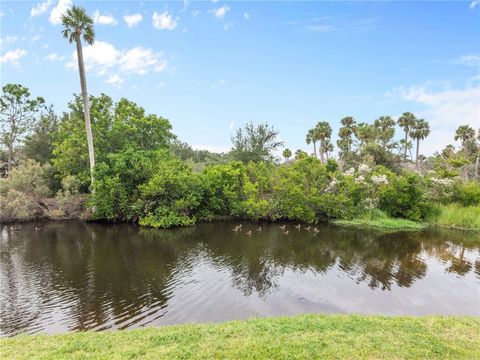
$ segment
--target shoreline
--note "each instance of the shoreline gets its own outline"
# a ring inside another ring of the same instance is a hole
[[[423,359],[445,357],[472,359],[480,357],[480,317],[419,316],[389,316],[349,314],[339,315],[307,314],[303,315],[230,321],[223,323],[188,324],[127,330],[74,332],[54,335],[19,335],[9,338],[0,338],[3,358],[27,359],[78,359],[90,357],[115,359],[126,358],[158,359],[185,358],[265,359],[278,358],[352,358],[367,359],[390,358],[419,358]]]

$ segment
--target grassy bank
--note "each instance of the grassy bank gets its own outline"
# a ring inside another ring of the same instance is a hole
[[[187,325],[126,331],[88,332],[49,336],[44,335],[22,336],[0,340],[2,359],[82,359],[86,358],[105,359],[135,358],[150,359],[209,359],[213,358],[244,359],[291,359],[346,358],[350,359],[409,358],[480,358],[480,318],[424,317],[394,317],[343,315],[306,315],[302,316],[237,321],[220,324]]]
[[[397,218],[393,218],[389,217],[379,210],[375,210],[371,213],[351,220],[338,220],[334,221],[334,224],[348,226],[364,226],[398,230],[407,229],[413,229],[417,230],[422,229],[429,225],[425,223],[415,222],[410,220]]]
[[[437,226],[455,229],[466,230],[480,230],[480,206],[475,206],[465,207],[454,204],[450,204],[452,205],[442,206],[440,216],[436,219],[435,223]]]

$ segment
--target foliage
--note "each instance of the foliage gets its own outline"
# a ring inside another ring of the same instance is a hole
[[[2,94],[0,98],[0,145],[4,145],[7,149],[8,153],[8,170],[14,165],[14,147],[34,125],[36,120],[35,114],[43,108],[45,102],[43,98],[39,97],[31,99],[29,89],[19,84],[7,84],[2,87]]]
[[[420,176],[414,173],[408,173],[401,176],[395,177],[391,183],[381,191],[379,199],[379,208],[384,211],[389,215],[393,217],[404,218],[411,220],[418,221],[428,219],[437,214],[433,204],[426,199],[424,191],[424,185]]]
[[[167,152],[161,152],[152,177],[147,183],[139,186],[140,196],[137,206],[141,208],[144,215],[140,220],[141,225],[156,227],[167,227],[193,224],[197,220],[194,211],[200,204],[202,197],[202,184],[199,177],[195,175],[187,165],[179,160],[174,158]]]
[[[274,129],[274,127],[266,123],[261,123],[256,125],[251,122],[246,124],[244,128],[237,129],[232,139],[233,147],[231,153],[232,159],[247,163],[250,161],[256,162],[263,161],[273,161],[275,158],[273,153],[280,147],[283,145],[283,142],[278,140],[278,131]]]
[[[109,164],[110,155],[124,152],[128,149],[135,151],[149,151],[168,147],[174,136],[171,132],[171,125],[168,120],[158,116],[145,114],[145,110],[134,103],[122,98],[118,103],[114,104],[111,98],[103,94],[98,97],[91,96],[90,99],[93,133],[97,164]],[[88,156],[81,97],[77,96],[69,105],[70,112],[64,115],[60,125],[58,139],[55,144],[53,164],[59,171],[62,177],[68,175],[75,175],[81,182],[84,190],[89,184],[89,178]]]
[[[57,115],[54,113],[53,108],[50,107],[47,112],[41,115],[31,134],[26,136],[24,143],[23,151],[26,157],[34,160],[43,165],[50,162],[53,155],[52,156],[54,141],[58,131],[59,121]]]
[[[465,183],[457,182],[454,189],[453,194],[453,201],[459,203],[463,206],[469,206],[480,205],[480,182],[471,182]]]

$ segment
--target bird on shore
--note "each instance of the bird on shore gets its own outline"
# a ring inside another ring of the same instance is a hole
[[[307,226],[309,227],[305,227],[305,230],[310,231],[311,227],[312,226]]]
[[[283,234],[288,235],[289,234],[289,230],[287,230],[283,232],[285,233]]]
[[[261,226],[256,229],[257,232],[261,232],[262,231],[262,227]]]
[[[315,233],[319,233],[319,231],[315,226],[313,230],[314,232]]]
[[[295,228],[298,230],[302,229],[301,228],[301,224],[297,224],[299,225],[295,225]]]
[[[282,230],[285,230],[286,229],[286,225],[284,225],[280,226],[281,231]]]
[[[253,231],[250,231],[246,232],[247,237],[248,236],[251,236],[252,232]]]

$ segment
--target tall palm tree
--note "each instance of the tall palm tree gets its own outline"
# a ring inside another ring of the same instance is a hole
[[[316,146],[317,137],[316,130],[315,128],[309,130],[306,136],[306,142],[309,146],[310,143],[313,143],[314,149],[314,156],[317,157]]]
[[[469,143],[472,142],[475,137],[475,132],[473,128],[468,125],[462,125],[457,128],[454,138],[456,141],[461,140],[463,149],[464,149],[465,157],[467,159],[469,154],[468,153]]]
[[[316,137],[317,139],[320,143],[320,152],[321,162],[324,163],[324,159],[325,143],[327,139],[329,140],[331,136],[332,132],[332,128],[328,122],[322,121],[324,122],[318,122],[315,128]]]
[[[95,160],[93,138],[90,117],[90,113],[85,71],[81,38],[88,44],[91,45],[95,42],[95,34],[93,26],[93,20],[87,15],[86,10],[80,7],[74,6],[72,8],[68,9],[62,17],[63,29],[63,38],[68,39],[69,43],[75,42],[76,46],[79,72],[82,96],[83,100],[84,115],[86,131],[90,168],[92,191],[94,191],[94,174]]]
[[[411,129],[415,125],[416,119],[415,115],[409,112],[406,112],[401,115],[397,121],[398,125],[403,128],[403,129],[405,133],[405,140],[404,145],[405,143],[404,152],[404,161],[406,160],[407,156],[407,149],[406,145],[408,141],[408,137]]]
[[[290,149],[286,148],[286,150],[285,148],[282,154],[285,159],[285,162],[289,161],[288,160],[292,155],[292,153]]]
[[[420,140],[422,140],[426,138],[430,133],[430,128],[428,122],[422,119],[418,119],[415,123],[411,131],[410,136],[417,141],[416,148],[416,166],[418,170],[419,160],[419,146]]]

